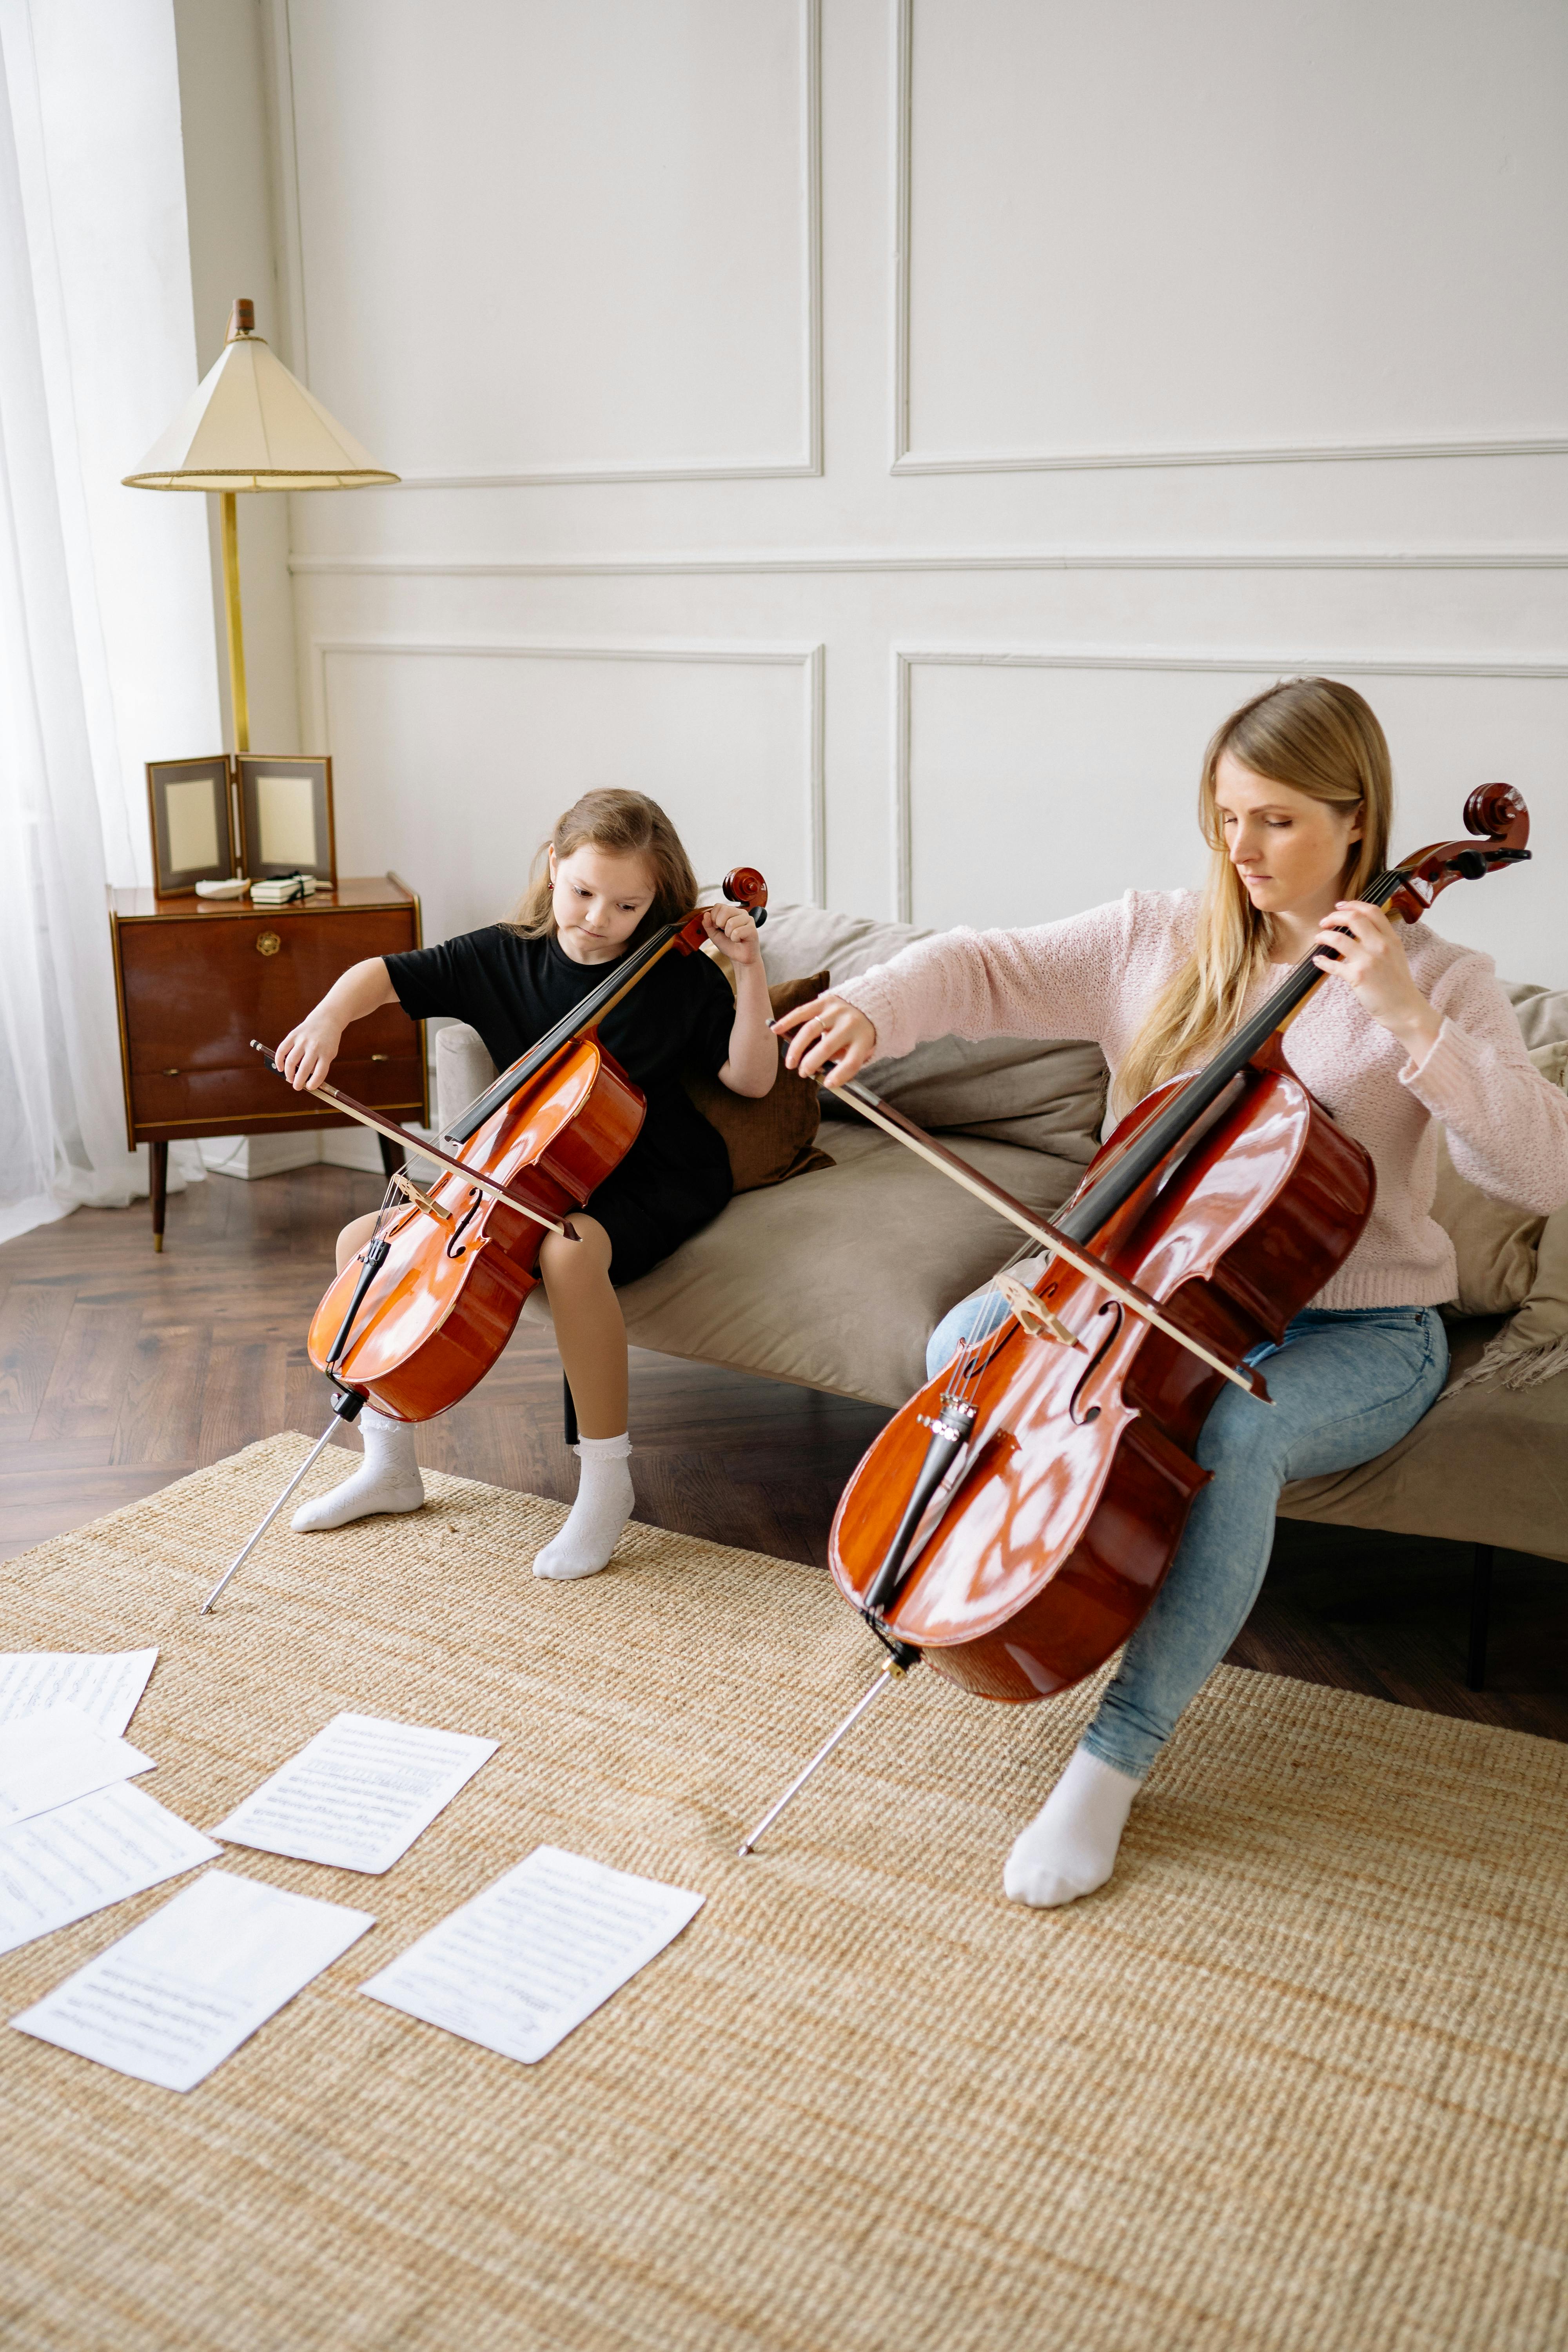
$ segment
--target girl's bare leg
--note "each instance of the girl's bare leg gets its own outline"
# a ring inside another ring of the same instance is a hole
[[[624,1321],[610,1279],[611,1243],[604,1228],[590,1216],[575,1213],[571,1221],[581,1238],[574,1244],[551,1234],[544,1242],[539,1260],[581,1433],[578,1449],[582,1466],[577,1499],[563,1528],[535,1559],[534,1573],[554,1580],[573,1580],[596,1572],[607,1564],[634,1504],[627,1462],[631,1448],[627,1430],[627,1354]]]
[[[420,1508],[426,1497],[416,1455],[414,1428],[366,1408],[358,1420],[364,1451],[362,1465],[329,1493],[302,1504],[291,1518],[292,1528],[300,1532],[330,1530],[368,1516],[406,1513]],[[350,1222],[341,1232],[336,1244],[337,1270],[341,1274],[370,1238],[378,1218],[374,1213]]]
[[[627,1346],[622,1312],[609,1277],[611,1245],[607,1232],[591,1216],[578,1213],[570,1220],[581,1238],[574,1244],[552,1234],[545,1235],[539,1264],[552,1310],[563,1370],[572,1391],[581,1435],[599,1441],[625,1434],[628,1419]]]

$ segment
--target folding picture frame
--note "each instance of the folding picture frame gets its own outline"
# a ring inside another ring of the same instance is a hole
[[[237,757],[242,871],[255,880],[305,871],[330,887],[337,886],[331,756],[265,756],[247,753]]]
[[[146,762],[155,894],[161,898],[190,892],[200,880],[227,880],[237,871],[231,814],[230,768],[227,756]]]

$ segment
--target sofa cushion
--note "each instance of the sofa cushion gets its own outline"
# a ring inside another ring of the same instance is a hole
[[[1085,1167],[1095,1153],[1109,1078],[1103,1056],[1093,1043],[996,1037],[975,1043],[950,1036],[924,1043],[907,1055],[875,1061],[863,1073],[866,1085],[931,1131],[969,1135],[1036,1150]],[[837,986],[933,933],[905,925],[836,914],[813,907],[789,905],[771,909],[760,938],[770,979],[826,964]],[[855,1121],[857,1114],[825,1089],[824,1112],[828,1117]]]
[[[1500,982],[1514,1007],[1526,1046],[1531,1050],[1568,1038],[1568,990],[1552,991],[1534,983],[1504,982]]]
[[[895,1407],[923,1381],[925,1339],[950,1306],[988,1280],[1010,1253],[1016,1227],[867,1124],[834,1130],[834,1166],[803,1182],[742,1195],[665,1262],[618,1293],[629,1339],[634,1344]],[[1036,1211],[1048,1213],[1065,1200],[1079,1178],[1076,1163],[983,1139],[957,1139],[956,1153]],[[549,1320],[542,1291],[533,1292],[523,1312],[533,1321]]]
[[[1568,1378],[1549,1379],[1515,1391],[1497,1382],[1468,1383],[1468,1377],[1496,1326],[1479,1319],[1456,1328],[1456,1363],[1445,1393],[1405,1437],[1374,1459],[1336,1474],[1287,1485],[1279,1504],[1281,1517],[1499,1546],[1546,1559],[1568,1561]]]
[[[1454,1242],[1458,1265],[1458,1308],[1466,1315],[1509,1314],[1522,1305],[1534,1286],[1539,1246],[1547,1219],[1488,1194],[1458,1174],[1451,1161],[1445,1139],[1439,1139],[1437,1190],[1431,1213]],[[1562,1087],[1568,1079],[1568,1038],[1531,1050],[1531,1060],[1549,1083]],[[1555,1213],[1568,1219],[1568,1208]]]

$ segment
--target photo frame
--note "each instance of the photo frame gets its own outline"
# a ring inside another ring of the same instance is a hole
[[[242,869],[253,881],[305,871],[331,887],[337,887],[331,757],[293,755],[266,756],[247,753],[237,758]]]
[[[155,894],[163,898],[191,892],[199,880],[227,880],[237,872],[231,810],[229,761],[222,754],[216,757],[146,762]]]

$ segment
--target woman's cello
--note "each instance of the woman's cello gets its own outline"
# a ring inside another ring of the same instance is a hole
[[[746,1853],[875,1696],[921,1659],[975,1696],[1018,1703],[1047,1697],[1090,1675],[1114,1654],[1148,1610],[1175,1554],[1193,1497],[1206,1480],[1194,1450],[1222,1377],[1241,1378],[1247,1356],[1283,1332],[1349,1255],[1372,1211],[1375,1175],[1363,1147],[1338,1129],[1289,1067],[1281,1033],[1324,975],[1309,958],[1202,1072],[1159,1087],[1120,1122],[1054,1225],[1038,1220],[859,1086],[838,1090],[870,1119],[1005,1214],[1048,1254],[1033,1285],[997,1277],[1012,1314],[994,1333],[959,1347],[952,1362],[895,1414],[849,1479],[833,1524],[829,1559],[837,1584],[887,1652],[881,1676],[740,1849]],[[1528,857],[1529,814],[1510,786],[1492,782],[1471,794],[1464,810],[1470,838],[1434,845],[1375,879],[1363,897],[1402,919],[1417,920],[1445,887]]]
[[[326,1083],[308,1091],[437,1168],[424,1189],[402,1174],[394,1178],[373,1236],[330,1286],[312,1318],[307,1342],[311,1361],[333,1384],[333,1421],[203,1604],[207,1612],[342,1423],[353,1422],[368,1402],[387,1419],[419,1423],[451,1409],[468,1394],[502,1354],[530,1292],[537,1286],[540,1248],[547,1230],[574,1237],[569,1220],[626,1155],[643,1123],[647,1098],[599,1040],[598,1025],[664,955],[699,952],[708,937],[700,912],[660,928],[608,969],[603,981],[457,1118],[434,1146]],[[722,892],[763,924],[768,894],[762,874],[742,866],[725,877]],[[271,1049],[253,1041],[274,1069]]]

